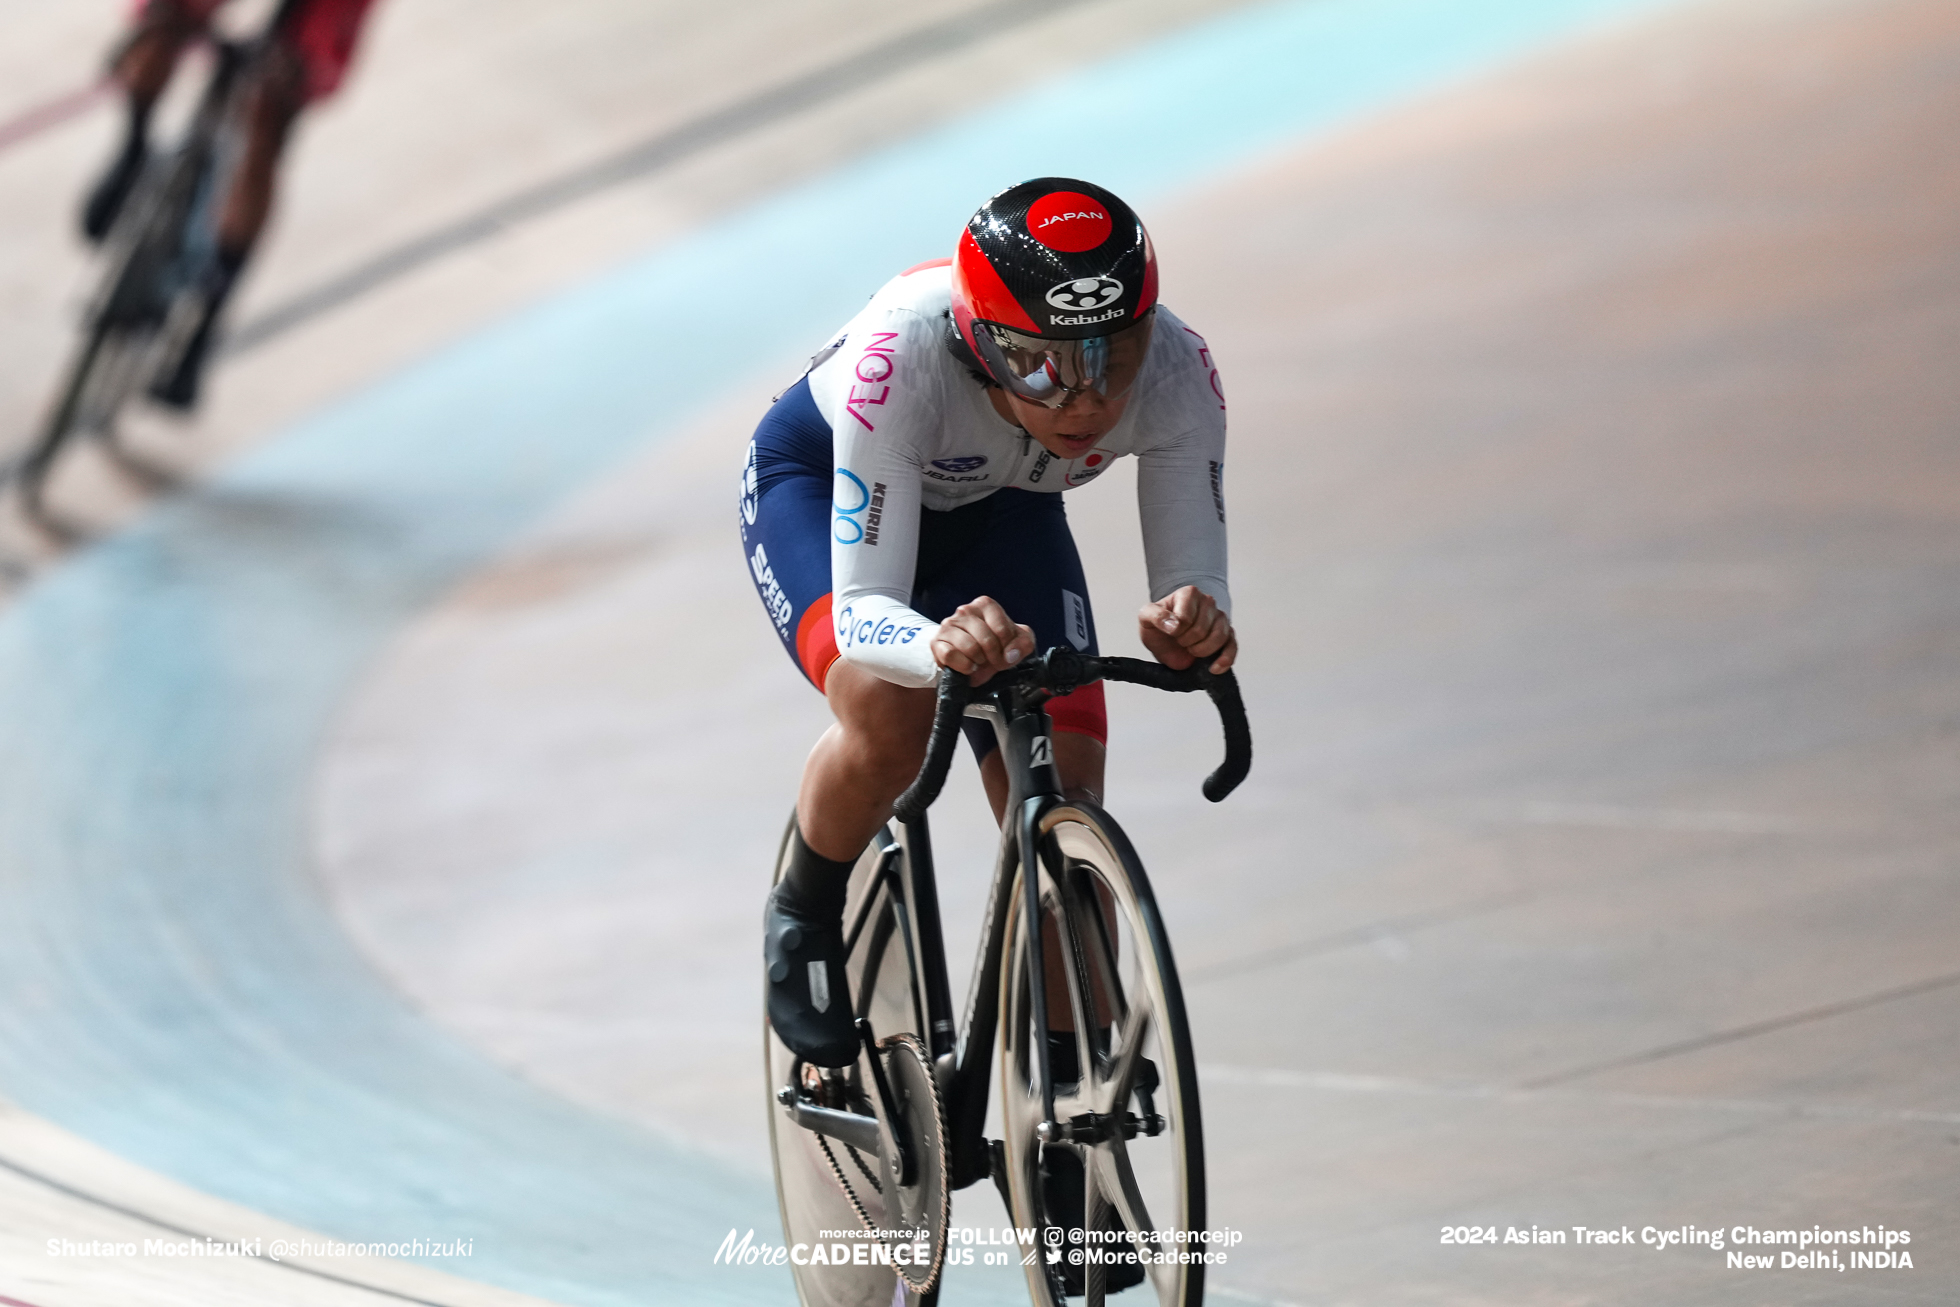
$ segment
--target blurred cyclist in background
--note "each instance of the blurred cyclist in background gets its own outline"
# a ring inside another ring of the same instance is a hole
[[[247,131],[241,158],[219,212],[217,282],[208,289],[208,308],[178,368],[153,386],[152,397],[175,408],[193,407],[215,322],[264,225],[271,206],[278,162],[293,122],[306,104],[332,95],[344,77],[370,0],[299,0],[290,10],[260,71],[246,91]],[[223,0],[139,0],[131,29],[111,60],[111,75],[127,92],[127,131],[117,154],[85,199],[82,229],[91,242],[104,239],[139,177],[148,155],[148,121],[185,48],[204,33]]]

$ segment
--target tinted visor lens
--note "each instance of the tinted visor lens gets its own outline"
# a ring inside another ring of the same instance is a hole
[[[1063,408],[1076,394],[1092,391],[1111,401],[1124,397],[1134,384],[1146,356],[1154,322],[1154,313],[1112,335],[1072,340],[1050,340],[994,324],[975,322],[976,347],[994,378],[1016,396],[1052,408]]]

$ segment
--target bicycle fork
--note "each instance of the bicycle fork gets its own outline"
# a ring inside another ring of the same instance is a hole
[[[946,1062],[942,1088],[948,1123],[952,1188],[963,1188],[995,1173],[995,1151],[984,1137],[993,1051],[1000,1014],[1001,974],[1012,890],[1018,870],[1021,888],[1020,911],[1034,944],[1027,950],[1031,1001],[1045,1012],[1046,986],[1040,931],[1039,827],[1049,812],[1064,800],[1054,759],[1050,721],[1040,708],[1003,715],[984,707],[974,713],[993,722],[1009,783],[1008,813],[1013,829],[996,870],[959,1046]],[[1045,1121],[1051,1130],[1054,1117],[1054,1086],[1046,1038],[1032,1039]]]

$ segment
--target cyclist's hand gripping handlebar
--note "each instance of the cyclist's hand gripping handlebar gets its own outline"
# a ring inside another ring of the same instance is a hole
[[[993,686],[1032,683],[1063,693],[1098,679],[1133,683],[1173,692],[1206,691],[1218,711],[1225,734],[1226,758],[1203,784],[1204,797],[1213,802],[1221,801],[1245,779],[1251,764],[1250,728],[1234,673],[1211,674],[1203,660],[1180,672],[1154,662],[1122,657],[1085,658],[1069,650],[1051,649],[1017,670],[996,675]],[[926,759],[918,776],[893,807],[896,817],[905,822],[916,820],[938,797],[950,768],[965,710],[974,695],[968,676],[943,668]]]

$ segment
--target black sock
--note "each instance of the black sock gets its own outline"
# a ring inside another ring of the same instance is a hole
[[[250,256],[250,246],[237,250],[232,250],[221,245],[216,252],[216,275],[213,290],[215,296],[220,298],[228,293]]]
[[[817,920],[841,919],[847,894],[849,877],[856,861],[839,861],[826,858],[810,849],[804,841],[799,828],[792,831],[790,860],[782,881],[785,894],[803,914]]]
[[[146,149],[148,126],[154,106],[154,102],[131,95],[127,98],[126,134],[121,149],[122,155],[126,157],[140,153]]]
[[[250,254],[250,247],[235,251],[221,246],[209,271],[205,291],[205,306],[198,330],[200,336],[209,336]]]

